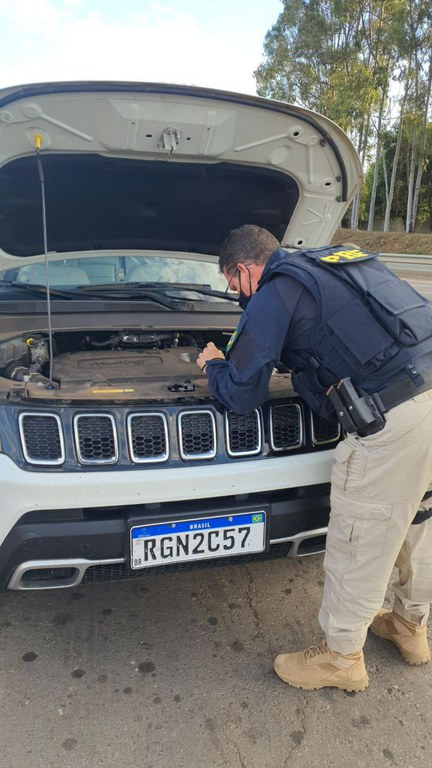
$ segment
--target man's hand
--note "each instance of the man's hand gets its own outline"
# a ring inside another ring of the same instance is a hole
[[[206,363],[211,360],[218,359],[224,360],[225,358],[224,354],[217,348],[213,342],[209,342],[199,355],[197,359],[197,363],[199,368],[204,371]]]

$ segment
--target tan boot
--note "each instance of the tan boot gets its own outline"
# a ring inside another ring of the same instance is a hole
[[[409,664],[414,665],[418,665],[426,663],[431,660],[431,655],[427,638],[427,628],[411,622],[389,610],[382,608],[375,617],[370,627],[371,631],[378,637],[389,640],[396,645],[403,659]]]
[[[314,690],[326,687],[334,687],[349,691],[361,691],[367,688],[369,680],[364,663],[363,652],[361,651],[344,656],[331,650],[324,641],[320,646],[309,648],[303,652],[286,654],[282,654],[276,657],[274,667],[276,674],[285,682],[295,687],[310,690]]]

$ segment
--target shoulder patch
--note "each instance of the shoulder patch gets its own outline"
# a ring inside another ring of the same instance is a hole
[[[236,329],[236,330],[231,336],[226,346],[226,353],[228,353],[232,347],[238,335],[238,329]]]
[[[305,251],[303,254],[316,261],[328,264],[341,264],[376,258],[376,253],[371,253],[355,248],[337,246],[330,248],[315,249],[312,251]]]
[[[344,250],[339,250],[331,254],[321,257],[321,261],[329,263],[337,263],[343,261],[362,260],[366,259],[373,258],[373,255],[357,249],[346,249]]]

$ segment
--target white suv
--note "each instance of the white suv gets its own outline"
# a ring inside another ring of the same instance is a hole
[[[211,396],[195,361],[200,350],[210,339],[223,349],[240,318],[235,295],[227,294],[217,264],[218,249],[231,229],[250,222],[267,228],[288,248],[312,247],[329,242],[363,177],[359,160],[347,136],[328,119],[298,107],[248,96],[175,85],[103,82],[32,85],[0,90],[0,587],[15,589],[61,588],[99,580],[143,577],[149,567],[182,567],[199,562],[226,563],[228,559],[305,554],[323,549],[329,510],[328,484],[334,446],[340,436],[338,422],[325,422],[311,414],[292,389],[288,372],[274,371],[269,402],[243,417],[226,411]]]

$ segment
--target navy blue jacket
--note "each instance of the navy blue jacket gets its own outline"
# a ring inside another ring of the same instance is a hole
[[[225,360],[216,360],[208,362],[206,370],[211,393],[228,408],[238,413],[245,413],[257,407],[269,398],[269,381],[274,367],[280,363],[293,372],[293,385],[312,409],[324,417],[329,417],[335,412],[325,392],[330,383],[334,383],[344,376],[351,376],[354,383],[369,392],[378,391],[388,384],[389,372],[385,373],[391,363],[379,370],[356,369],[343,362],[335,379],[323,381],[323,370],[318,377],[309,364],[316,354],[316,338],[323,321],[322,310],[309,289],[300,280],[289,274],[283,274],[283,264],[287,259],[287,252],[281,249],[273,253],[267,262],[256,292],[250,300],[242,316],[237,330],[228,346]],[[432,338],[426,344],[428,354],[427,371],[431,368]],[[402,286],[402,299],[405,285],[387,270],[388,276]],[[390,379],[402,368],[395,360]],[[378,263],[376,267],[378,280],[386,268]],[[427,314],[427,333],[432,333],[431,315]],[[349,324],[352,305],[348,303],[346,313]],[[415,351],[405,354],[403,366]],[[333,281],[339,282],[338,278],[330,277],[331,298]],[[340,297],[335,285],[334,295]],[[329,351],[329,361],[335,356]]]
[[[209,361],[206,370],[211,393],[228,408],[238,413],[246,413],[257,407],[269,398],[269,381],[274,368],[280,361],[292,370],[297,352],[308,352],[311,356],[311,334],[317,315],[316,303],[307,289],[298,281],[286,275],[278,275],[259,288],[251,298],[242,316],[232,345],[224,360]],[[263,272],[262,279],[283,255],[277,250],[269,259]]]

